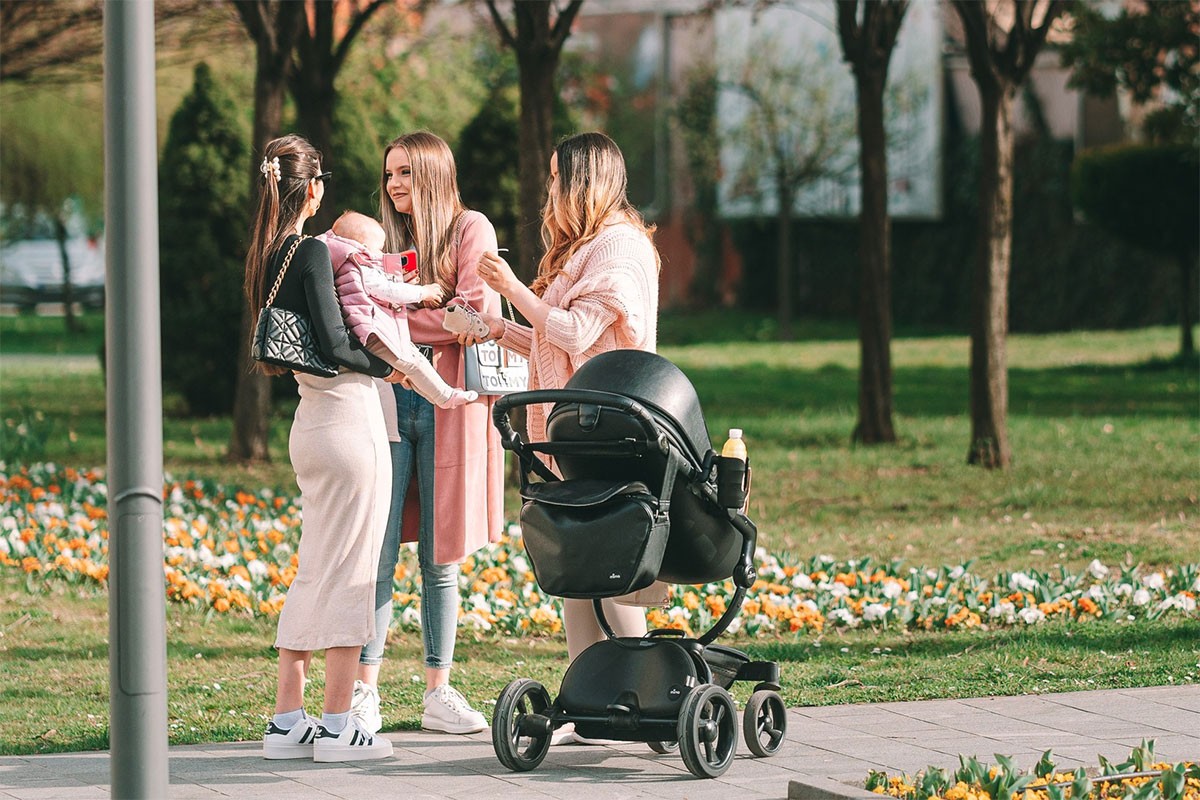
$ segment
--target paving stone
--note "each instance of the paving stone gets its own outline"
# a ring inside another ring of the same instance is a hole
[[[1150,687],[1135,689],[1117,690],[1118,694],[1141,698],[1200,713],[1200,684],[1185,684],[1174,686]]]
[[[787,800],[869,800],[880,797],[875,794],[867,792],[864,788],[851,786],[840,782],[815,776],[804,776],[789,783]]]

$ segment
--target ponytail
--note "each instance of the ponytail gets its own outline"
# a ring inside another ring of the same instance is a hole
[[[244,294],[251,314],[256,315],[263,305],[267,295],[265,283],[270,259],[281,247],[287,236],[293,232],[303,213],[309,184],[320,172],[320,155],[304,137],[288,135],[273,140],[264,147],[264,157],[259,167],[260,176],[245,265]],[[256,369],[271,375],[283,374],[286,370],[257,363]]]

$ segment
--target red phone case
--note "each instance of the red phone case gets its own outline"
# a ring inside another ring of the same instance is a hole
[[[411,272],[417,270],[417,260],[415,250],[409,249],[397,254],[387,253],[383,254],[382,263],[384,270],[395,275],[401,272]]]

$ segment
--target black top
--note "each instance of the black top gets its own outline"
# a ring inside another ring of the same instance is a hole
[[[385,377],[393,370],[387,363],[365,350],[361,343],[351,337],[345,325],[337,299],[330,254],[324,242],[309,238],[299,244],[272,305],[309,316],[322,354],[332,361],[354,371],[377,377]],[[290,235],[270,261],[265,278],[265,291],[269,295],[285,256],[297,236]]]

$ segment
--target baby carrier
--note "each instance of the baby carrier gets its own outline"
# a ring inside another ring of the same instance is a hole
[[[514,772],[535,769],[547,755],[554,729],[571,722],[579,736],[645,742],[659,754],[678,749],[687,768],[698,777],[718,777],[730,767],[737,747],[739,720],[728,687],[737,680],[756,683],[740,724],[746,744],[755,757],[774,755],[785,741],[786,721],[776,662],[754,661],[734,648],[713,644],[738,615],[746,592],[755,580],[756,526],[742,512],[749,469],[743,460],[723,459],[712,450],[696,393],[686,376],[666,358],[639,350],[619,350],[595,356],[580,368],[563,389],[522,392],[498,398],[493,417],[504,445],[520,459],[524,503],[520,518],[526,549],[541,590],[563,597],[592,599],[599,626],[608,637],[579,654],[564,676],[558,697],[552,700],[544,685],[523,677],[507,684],[496,704],[492,726],[493,745],[499,761]],[[693,638],[674,628],[652,630],[643,638],[618,638],[604,615],[600,599],[626,594],[661,580],[669,583],[702,584],[731,578],[736,587],[732,601],[708,631]],[[526,443],[513,431],[507,415],[511,408],[553,402],[546,424],[546,442]],[[561,480],[538,455],[553,456]]]

